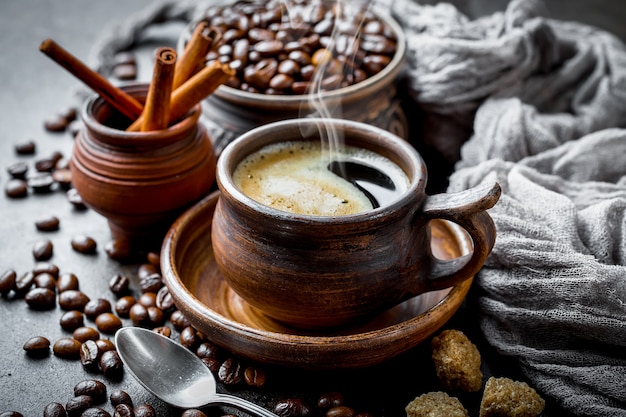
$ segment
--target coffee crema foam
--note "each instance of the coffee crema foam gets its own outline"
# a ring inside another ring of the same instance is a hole
[[[381,155],[366,149],[344,146],[330,154],[328,150],[323,149],[320,142],[282,142],[269,145],[243,159],[233,172],[233,182],[245,194],[256,201],[279,210],[300,214],[320,216],[339,216],[360,213],[373,209],[373,204],[363,191],[353,183],[332,172],[328,167],[330,161],[352,161],[375,168],[393,179],[398,192],[403,193],[408,187],[409,181],[403,171],[394,163]],[[381,205],[389,204],[386,200]]]

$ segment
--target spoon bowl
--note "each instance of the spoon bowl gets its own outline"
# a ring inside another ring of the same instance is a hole
[[[241,398],[227,394],[217,393],[217,387],[215,379],[211,371],[195,354],[176,342],[160,334],[148,329],[136,327],[125,327],[117,331],[115,338],[117,350],[126,368],[139,383],[156,397],[173,406],[187,409],[221,405],[234,407],[260,417],[278,417],[274,414],[255,404]]]

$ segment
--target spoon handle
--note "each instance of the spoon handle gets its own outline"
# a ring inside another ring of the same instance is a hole
[[[277,415],[251,402],[239,397],[234,396],[227,394],[221,394],[217,393],[211,400],[211,404],[228,406],[229,405],[239,409],[250,413],[259,417],[278,417]]]

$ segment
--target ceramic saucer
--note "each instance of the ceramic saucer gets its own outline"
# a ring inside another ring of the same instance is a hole
[[[409,300],[361,324],[343,330],[324,333],[314,333],[288,327],[268,317],[241,299],[226,283],[217,266],[212,251],[211,234],[212,218],[220,192],[214,192],[184,213],[171,227],[164,241],[161,256],[163,277],[177,306],[186,316],[195,328],[205,334],[210,340],[234,353],[259,362],[293,367],[327,369],[362,367],[377,364],[405,352],[425,340],[447,322],[461,305],[471,285],[472,278],[452,288],[424,294]],[[463,230],[454,224],[443,221],[432,221],[431,226],[433,254],[442,259],[454,258],[471,251],[471,241]]]

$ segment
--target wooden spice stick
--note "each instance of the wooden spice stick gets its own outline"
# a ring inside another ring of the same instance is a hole
[[[202,20],[196,27],[190,39],[185,48],[183,53],[177,62],[174,76],[173,87],[175,89],[179,87],[191,77],[204,62],[207,54],[213,45],[215,45],[220,37],[220,34],[214,29],[210,27],[208,22]]]
[[[150,131],[159,130],[167,128],[169,122],[170,104],[174,74],[174,70],[177,60],[177,54],[173,48],[163,47],[157,50],[155,58],[152,80],[147,95],[142,117],[141,131]]]
[[[112,106],[131,120],[135,120],[142,113],[143,105],[138,101],[120,89],[114,86],[104,77],[95,71],[91,69],[85,64],[51,39],[46,39],[41,44],[39,50],[45,54],[80,80],[97,93]]]
[[[195,74],[186,82],[172,93],[170,105],[170,115],[169,119],[170,123],[178,120],[202,100],[213,92],[230,78],[235,75],[235,70],[226,64],[223,64],[218,61],[214,61]],[[143,121],[141,115],[126,131],[138,131]]]

